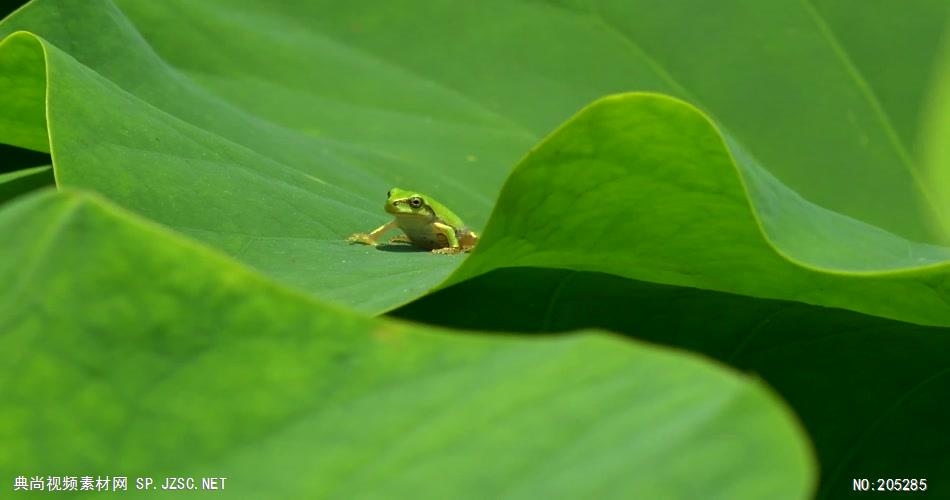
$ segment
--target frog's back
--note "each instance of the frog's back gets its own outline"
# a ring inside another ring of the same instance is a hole
[[[445,224],[451,226],[456,229],[460,229],[465,225],[461,219],[453,212],[437,201],[429,199],[427,202],[437,215],[437,221]]]

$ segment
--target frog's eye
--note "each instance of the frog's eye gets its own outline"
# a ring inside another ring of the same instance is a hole
[[[418,197],[413,197],[409,199],[409,203],[411,207],[415,208],[419,208],[422,204],[422,199]]]

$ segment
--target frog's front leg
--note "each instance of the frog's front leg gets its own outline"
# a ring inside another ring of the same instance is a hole
[[[448,225],[438,222],[437,222],[432,225],[437,234],[439,240],[445,242],[446,246],[439,248],[433,249],[431,253],[444,254],[453,254],[458,253],[462,250],[461,248],[454,228]]]
[[[368,233],[356,233],[348,237],[346,241],[350,243],[360,243],[374,246],[378,244],[379,237],[388,231],[397,227],[397,222],[394,218],[393,220]]]
[[[389,243],[405,243],[412,244],[411,240],[408,236],[404,235],[399,235],[394,237],[389,240]]]

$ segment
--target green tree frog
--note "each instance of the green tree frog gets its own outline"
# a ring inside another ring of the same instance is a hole
[[[394,216],[393,220],[368,233],[355,233],[347,238],[347,242],[376,245],[383,234],[398,227],[406,234],[392,238],[390,243],[409,243],[417,247],[427,249],[440,254],[451,254],[470,251],[477,243],[478,235],[464,224],[460,218],[443,205],[432,198],[422,194],[393,187],[387,194],[384,210]]]

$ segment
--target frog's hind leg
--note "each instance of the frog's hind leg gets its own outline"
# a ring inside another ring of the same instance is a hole
[[[470,252],[474,248],[478,241],[478,236],[475,232],[465,228],[460,234],[458,238],[459,242],[459,245],[464,252]]]
[[[461,250],[457,236],[454,228],[443,223],[435,222],[433,227],[437,233],[437,238],[442,245],[439,247],[432,250],[433,253],[444,254],[452,254],[457,253]]]

